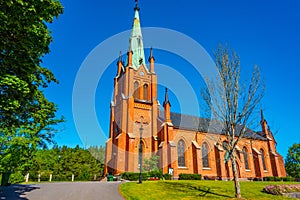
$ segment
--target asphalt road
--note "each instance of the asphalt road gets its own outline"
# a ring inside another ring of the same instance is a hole
[[[57,182],[55,183],[45,183],[33,185],[14,185],[7,187],[1,188],[4,190],[0,192],[0,200],[123,200],[123,199],[118,190],[120,182]]]

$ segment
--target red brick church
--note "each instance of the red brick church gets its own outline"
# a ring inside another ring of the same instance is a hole
[[[209,123],[208,119],[171,112],[171,104],[168,97],[168,91],[166,90],[163,105],[163,109],[161,110],[157,95],[157,75],[155,72],[155,60],[151,49],[148,60],[149,66],[146,65],[139,14],[139,8],[137,4],[134,10],[134,20],[131,35],[129,39],[129,48],[126,63],[122,62],[121,55],[117,63],[117,74],[114,80],[114,93],[112,102],[111,102],[109,139],[106,143],[106,152],[105,173],[115,174],[119,174],[123,172],[139,172],[139,152],[140,136],[142,136],[142,152],[143,158],[149,158],[153,155],[159,155],[159,168],[163,170],[163,173],[168,173],[169,169],[173,168],[175,179],[181,173],[194,173],[209,177],[218,177],[224,179],[229,179],[233,178],[230,161],[225,164],[224,161],[225,151],[222,144],[226,140],[225,136],[217,132],[212,133],[206,131]],[[261,125],[261,131],[257,132],[248,129],[248,137],[242,139],[236,148],[238,157],[237,161],[239,176],[241,178],[260,178],[268,176],[277,176],[282,177],[286,175],[283,158],[276,150],[276,141],[265,120],[262,112]]]

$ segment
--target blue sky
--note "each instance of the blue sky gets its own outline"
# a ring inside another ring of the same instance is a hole
[[[220,43],[229,45],[240,55],[242,70],[247,75],[255,63],[259,66],[267,87],[265,96],[262,102],[266,119],[272,130],[278,143],[277,150],[285,157],[288,147],[299,141],[300,107],[299,78],[300,68],[299,63],[300,53],[299,49],[300,43],[300,3],[296,0],[278,1],[266,0],[262,1],[214,0],[205,0],[201,1],[193,0],[164,1],[154,0],[140,0],[140,15],[142,27],[160,27],[175,30],[185,34],[192,38],[202,45],[211,56]],[[58,115],[64,115],[67,121],[58,127],[61,131],[55,139],[59,145],[74,146],[78,144],[82,146],[89,145],[104,145],[105,140],[99,140],[94,136],[98,134],[107,134],[109,122],[109,105],[112,93],[113,79],[116,73],[116,66],[113,62],[105,71],[98,84],[95,101],[95,106],[99,122],[104,133],[100,133],[100,130],[89,128],[89,120],[82,116],[87,125],[86,136],[77,133],[72,112],[72,97],[73,87],[77,72],[85,59],[96,46],[110,37],[121,32],[132,29],[134,0],[103,1],[87,0],[83,1],[61,0],[65,8],[64,13],[54,23],[49,26],[52,31],[54,41],[51,45],[51,53],[43,59],[43,65],[52,70],[60,82],[59,86],[52,83],[46,91],[47,97],[58,105],[59,109]],[[157,62],[176,68],[187,77],[192,77],[190,81],[196,92],[200,84],[193,75],[193,71],[184,69],[189,65],[185,60],[157,49],[154,53]],[[180,112],[178,100],[171,92],[172,111]],[[119,52],[128,46],[128,40],[118,46],[114,46],[116,60]],[[163,100],[163,88],[160,87],[159,96],[161,103]],[[192,107],[186,114],[195,114]],[[150,51],[146,50],[146,58]]]

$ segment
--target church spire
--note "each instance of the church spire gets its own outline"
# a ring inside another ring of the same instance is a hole
[[[142,65],[146,66],[145,61],[145,57],[144,50],[142,33],[140,24],[139,11],[140,9],[138,5],[138,0],[135,0],[136,4],[134,10],[134,20],[132,28],[132,30],[129,42],[129,51],[132,51],[133,55],[132,56],[132,68],[137,69]]]
[[[168,90],[169,89],[165,88],[165,99],[163,103],[164,106],[168,104],[170,105],[168,106],[171,106],[170,101],[169,103]]]
[[[262,108],[260,109],[261,115],[261,124],[265,122],[266,121],[264,117],[263,109]]]
[[[151,73],[155,73],[154,70],[154,63],[155,59],[153,55],[153,51],[152,46],[150,50],[150,55],[148,60],[150,64],[150,71]]]
[[[140,9],[138,5],[138,0],[135,0],[136,5],[135,6],[134,11],[138,10],[139,12]]]
[[[265,119],[262,108],[261,108],[260,112],[261,110],[261,122],[260,122],[262,127],[262,131],[265,136],[267,136],[269,131],[268,132],[268,128],[267,121]]]
[[[171,105],[169,101],[168,93],[168,89],[166,87],[165,94],[165,99],[163,104],[164,108],[164,112],[165,122],[171,122],[171,113],[170,109]]]

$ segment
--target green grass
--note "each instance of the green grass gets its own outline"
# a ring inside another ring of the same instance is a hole
[[[171,200],[178,199],[182,200],[199,199],[235,199],[234,192],[234,183],[231,181],[146,181],[141,184],[137,184],[137,182],[131,182],[125,183],[120,185],[120,190],[124,197],[128,200]],[[264,186],[274,184],[295,184],[297,183],[283,182],[241,182],[241,194],[244,199],[262,199],[266,200],[270,199],[290,199],[282,196],[276,196],[264,193],[262,190]]]

